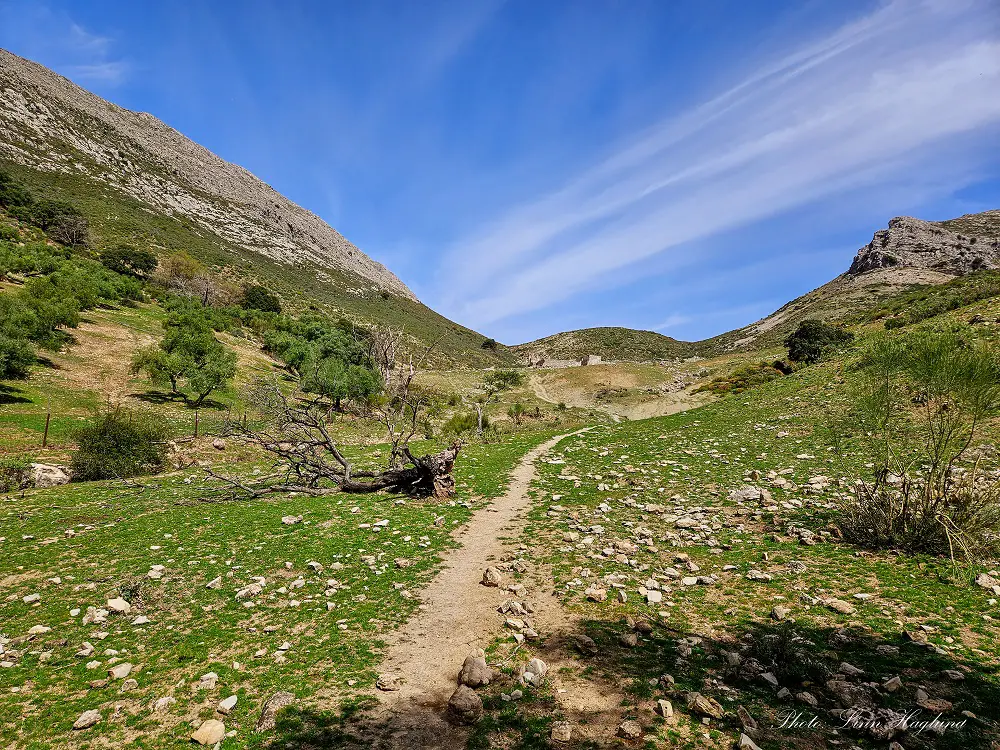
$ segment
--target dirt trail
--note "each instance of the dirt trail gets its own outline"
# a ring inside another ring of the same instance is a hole
[[[464,749],[469,730],[449,724],[444,716],[447,703],[456,686],[456,677],[465,658],[476,649],[488,646],[498,635],[502,620],[496,609],[511,594],[481,585],[483,570],[515,547],[524,523],[523,512],[531,505],[528,489],[535,475],[534,462],[560,441],[576,432],[550,439],[527,453],[514,470],[506,494],[476,513],[457,538],[462,545],[446,554],[443,569],[421,595],[422,609],[401,628],[390,643],[381,672],[386,676],[403,678],[398,690],[379,693],[380,705],[367,724],[366,738],[372,747]],[[538,591],[534,599],[551,599],[551,593]],[[550,610],[545,618],[548,624],[559,617]]]

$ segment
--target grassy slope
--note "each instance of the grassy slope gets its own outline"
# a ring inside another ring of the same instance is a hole
[[[149,247],[164,253],[184,250],[216,270],[237,280],[252,280],[271,286],[292,310],[301,310],[313,304],[335,316],[343,316],[363,324],[376,323],[404,328],[416,348],[438,340],[434,358],[439,365],[489,366],[512,360],[504,347],[495,352],[481,348],[485,337],[447,319],[420,303],[393,296],[387,298],[369,289],[370,283],[347,274],[307,265],[289,266],[230,245],[205,229],[182,217],[168,216],[152,210],[146,205],[84,175],[43,172],[0,160],[0,167],[10,172],[39,195],[65,200],[77,206],[89,219],[95,246],[99,247],[123,243]]]
[[[541,463],[528,539],[532,539],[567,607],[580,616],[601,651],[578,676],[626,688],[623,716],[638,718],[667,747],[729,747],[740,731],[735,716],[706,726],[684,709],[684,691],[707,692],[731,711],[744,704],[765,731],[762,748],[822,747],[840,723],[826,711],[836,705],[825,683],[844,660],[867,671],[863,681],[902,677],[904,688],[875,702],[899,710],[912,710],[916,686],[953,703],[944,718],[961,721],[963,709],[983,718],[941,738],[903,738],[906,747],[987,748],[1000,731],[996,706],[1000,696],[1000,622],[992,594],[970,583],[978,571],[997,567],[997,560],[973,568],[955,567],[947,560],[864,552],[830,537],[811,547],[800,544],[793,527],[825,532],[866,461],[841,418],[849,409],[851,372],[839,362],[829,362],[689,412],[658,419],[599,427],[563,442],[552,457],[563,462]],[[497,699],[503,684],[487,702],[494,709],[479,738],[480,745],[506,731],[510,747],[534,747],[532,737],[547,737],[549,722],[560,719],[553,696],[541,691],[516,708]],[[806,639],[780,659],[779,680],[794,693],[808,689],[820,699],[819,710],[793,700],[781,701],[763,681],[741,679],[725,664],[724,651],[767,652],[768,639],[789,632]],[[962,324],[977,312],[990,320],[1000,314],[1000,299],[994,298],[947,314],[940,319]],[[772,730],[789,708],[820,716],[819,729]],[[657,625],[634,649],[621,645],[627,615]],[[716,575],[715,586],[686,586],[663,575],[668,566],[681,567],[681,575]],[[637,590],[652,574],[664,585],[663,604],[647,605]],[[705,523],[697,538],[679,536],[673,519],[690,513]],[[749,485],[770,490],[774,501],[735,501],[728,493]],[[653,715],[656,698],[672,700],[680,718],[670,723]],[[851,601],[857,612],[845,615],[800,596]],[[587,602],[584,592],[591,584],[607,588],[611,594],[605,603]],[[978,326],[979,337],[1000,347],[1000,326]],[[924,632],[936,651],[909,642],[904,632]],[[685,553],[701,569],[691,574],[674,561],[676,553]],[[677,679],[676,691],[652,687],[665,671]],[[786,624],[775,623],[769,614],[777,603],[789,609]],[[982,437],[987,443],[1000,440],[1000,420],[994,420]],[[941,676],[945,668],[965,671],[965,680],[957,683]],[[773,575],[770,582],[747,580],[751,568]],[[793,484],[782,489],[766,478],[772,470]],[[622,584],[628,601],[618,602],[610,581]],[[681,638],[697,638],[689,657]],[[614,559],[624,549],[636,567]],[[897,646],[898,653],[879,653],[877,646]],[[504,661],[509,647],[499,646],[495,659]],[[819,475],[829,480],[812,488],[808,482]],[[868,602],[855,599],[854,594],[874,594]],[[558,633],[545,646],[558,648]],[[864,747],[886,747],[863,740]]]
[[[396,502],[389,496],[318,498],[285,496],[249,503],[214,497],[199,473],[181,473],[144,480],[141,486],[88,483],[0,498],[0,634],[12,666],[0,668],[0,738],[25,749],[71,746],[98,738],[112,746],[161,747],[184,742],[199,719],[211,718],[220,699],[238,694],[238,708],[224,721],[238,733],[225,747],[261,747],[267,738],[250,734],[263,700],[278,689],[292,690],[299,698],[336,705],[372,691],[381,635],[399,625],[417,605],[407,594],[429,578],[439,563],[438,552],[452,544],[450,529],[468,519],[472,510],[503,491],[506,475],[522,453],[549,435],[541,432],[516,436],[504,444],[468,447],[458,465],[459,496],[454,503]],[[106,624],[86,626],[70,609],[104,606],[106,599],[124,594],[136,607],[129,616],[113,615]],[[133,663],[137,689],[121,694],[122,680],[91,688],[117,660]],[[254,576],[264,576],[269,583],[253,608],[245,608],[233,595]],[[101,708],[103,722],[80,736],[69,728],[81,712]],[[164,715],[150,714],[149,703],[167,695],[178,700]],[[211,670],[221,676],[216,690],[197,690],[197,679]],[[96,647],[90,658],[73,656],[87,640]],[[51,632],[28,638],[27,631],[36,624],[51,627]],[[290,526],[281,523],[282,515],[303,515],[303,523]],[[324,595],[329,578],[350,586]],[[163,579],[147,578],[152,565],[165,565]],[[222,575],[222,589],[206,589],[205,583]],[[283,660],[276,657],[279,644],[293,644]],[[388,518],[385,529],[358,528]],[[37,605],[21,601],[34,592],[42,596]],[[149,625],[130,625],[138,614],[149,618]],[[312,560],[326,568],[319,574],[306,567]],[[412,560],[412,567],[397,568],[395,558]],[[300,576],[305,582],[301,588],[286,588]]]

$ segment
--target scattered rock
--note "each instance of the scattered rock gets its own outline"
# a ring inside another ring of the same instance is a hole
[[[558,721],[553,723],[550,733],[550,737],[552,741],[565,743],[570,741],[572,737],[572,725],[567,721]]]
[[[152,705],[152,709],[154,713],[164,713],[168,711],[171,706],[177,703],[175,698],[168,696],[166,697],[162,697],[154,701]]]
[[[494,566],[489,566],[484,572],[482,580],[482,585],[489,587],[499,587],[502,582],[502,577],[500,571]]]
[[[279,711],[295,702],[295,696],[291,693],[283,691],[279,691],[271,696],[265,703],[262,709],[255,727],[255,732],[261,732],[273,730],[276,723],[276,717]]]
[[[209,719],[202,723],[198,729],[191,736],[191,740],[201,745],[214,745],[224,739],[226,732],[225,726],[222,722],[215,719]]]
[[[121,598],[116,598],[107,600],[107,609],[113,612],[124,614],[131,612],[132,607],[129,602]]]
[[[643,732],[642,727],[636,720],[626,720],[621,723],[617,730],[618,737],[629,740],[635,740],[640,738]]]
[[[669,700],[659,699],[657,702],[657,713],[662,717],[666,719],[671,719],[674,715],[672,704]]]
[[[722,706],[714,699],[697,692],[689,692],[686,697],[687,705],[688,709],[697,714],[714,718],[721,718],[725,712]]]
[[[449,699],[448,707],[451,714],[460,722],[466,724],[473,724],[482,719],[484,711],[482,701],[476,692],[466,685],[460,685]]]
[[[124,679],[130,674],[133,668],[132,663],[124,662],[115,665],[110,669],[108,671],[108,675],[113,679]]]
[[[470,654],[465,660],[458,676],[458,682],[469,687],[474,688],[489,684],[493,676],[493,674],[481,652],[478,654]]]
[[[398,691],[402,681],[400,677],[395,676],[388,674],[383,674],[378,677],[376,683],[377,689],[387,692]]]
[[[292,516],[283,516],[281,519],[282,524],[287,525],[294,525],[302,522],[304,516]]]
[[[68,484],[71,478],[67,470],[59,466],[39,463],[32,463],[30,467],[34,485],[37,488],[46,488]]]
[[[100,712],[95,709],[91,709],[84,712],[79,716],[72,726],[73,730],[82,730],[93,726],[103,719]]]
[[[218,712],[224,715],[228,715],[236,705],[238,700],[238,695],[232,695],[220,701],[217,707]]]
[[[739,750],[762,750],[746,733],[741,733],[739,738],[738,745]]]
[[[212,447],[217,450],[222,451],[226,450],[226,441],[220,437],[216,437],[212,442]]]

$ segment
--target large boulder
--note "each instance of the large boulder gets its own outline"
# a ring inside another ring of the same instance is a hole
[[[65,468],[55,465],[36,463],[31,463],[31,474],[34,486],[37,488],[45,488],[68,484],[71,478],[69,473]]]

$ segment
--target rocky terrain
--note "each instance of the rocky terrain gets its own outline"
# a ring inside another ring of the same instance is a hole
[[[936,285],[976,271],[1000,268],[1000,211],[988,211],[942,222],[930,222],[910,217],[893,217],[886,229],[877,231],[870,242],[859,250],[848,271],[820,287],[788,303],[767,317],[743,328],[700,342],[682,342],[654,332],[620,328],[594,328],[560,333],[513,347],[515,353],[529,358],[558,357],[578,358],[591,353],[598,354],[611,361],[649,361],[744,350],[753,347],[776,345],[801,321],[809,317],[838,320],[870,306],[875,302],[920,285]]]
[[[415,301],[415,296],[391,271],[374,261],[317,216],[291,202],[242,167],[228,163],[149,114],[129,111],[103,100],[40,65],[0,49],[0,158],[44,172],[76,173],[115,188],[165,214],[186,219],[232,245],[289,264],[309,263],[359,276],[378,289]]]
[[[995,236],[970,236],[951,231],[937,224],[909,217],[896,217],[890,221],[887,229],[877,231],[869,244],[860,249],[847,274],[857,276],[876,269],[903,267],[924,268],[952,275],[963,275],[979,270],[1000,268],[1000,240]]]

